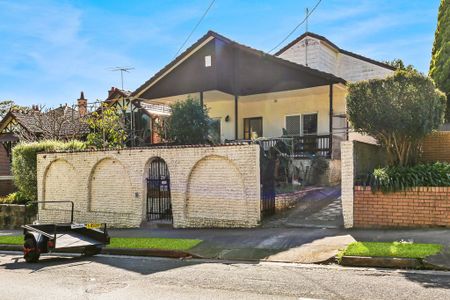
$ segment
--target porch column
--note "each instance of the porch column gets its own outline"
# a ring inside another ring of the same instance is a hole
[[[234,105],[235,111],[234,115],[235,119],[235,140],[239,139],[238,138],[238,95],[234,95]]]
[[[200,94],[200,98],[199,96],[201,106],[203,107],[204,103],[204,98],[203,91],[202,91],[198,94]]]
[[[333,86],[332,82],[329,86],[329,148],[330,154],[329,152],[330,158],[332,154],[333,136]]]

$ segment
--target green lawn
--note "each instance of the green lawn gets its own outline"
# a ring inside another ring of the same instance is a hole
[[[23,236],[0,236],[0,244],[8,244],[21,245],[24,243],[24,239]]]
[[[201,240],[191,239],[158,238],[111,238],[110,246],[109,244],[108,247],[113,248],[144,248],[170,250],[179,250],[183,251],[188,250],[192,248],[202,242]],[[23,236],[0,236],[0,244],[16,244],[20,245],[23,244]]]
[[[352,256],[372,256],[377,257],[381,256],[388,257],[417,258],[423,258],[427,256],[435,254],[441,251],[443,246],[438,244],[422,244],[398,242],[353,242],[344,250],[343,255]]]
[[[111,238],[111,243],[106,247],[115,248],[149,248],[153,249],[176,250],[189,250],[203,241],[194,239],[185,239],[163,238]]]

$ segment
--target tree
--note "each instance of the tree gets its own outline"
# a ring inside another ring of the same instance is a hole
[[[413,164],[420,153],[422,139],[442,123],[445,109],[445,95],[436,88],[432,80],[414,70],[397,70],[394,75],[383,79],[376,79],[349,84],[347,100],[348,117],[355,131],[372,135],[387,152],[390,165],[406,165]]]
[[[87,137],[87,144],[96,148],[116,148],[124,147],[127,138],[127,134],[124,128],[123,120],[121,111],[116,106],[109,106],[106,104],[101,104],[104,106],[88,115],[86,120],[91,130]]]
[[[189,96],[185,101],[179,101],[171,105],[171,116],[167,118],[159,129],[160,135],[164,137],[169,141],[178,144],[205,144],[208,140],[208,132],[211,120],[210,119],[206,107],[202,106],[198,100],[195,100]]]
[[[383,62],[391,66],[396,68],[398,70],[414,70],[414,69],[413,65],[409,64],[410,65],[405,65],[405,64],[402,59],[395,59],[386,61]]]
[[[435,38],[432,50],[432,56],[430,66],[429,75],[435,82],[438,88],[446,94],[447,100],[446,120],[450,123],[450,1],[446,0],[441,0],[438,16],[437,28],[435,34]]]
[[[29,123],[27,128],[15,133],[19,135],[21,140],[30,142],[42,140],[61,140],[63,141],[80,138],[84,137],[87,133],[88,129],[85,118],[81,116],[75,109],[65,105],[54,109],[42,107],[44,106],[38,107],[37,104],[34,108],[23,112],[28,116]]]
[[[27,107],[17,105],[14,101],[10,100],[3,100],[1,101],[0,102],[0,120],[4,118],[7,113],[12,109],[20,109],[26,111],[30,109]]]

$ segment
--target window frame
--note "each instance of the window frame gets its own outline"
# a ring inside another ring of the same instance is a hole
[[[251,138],[251,132],[248,132],[249,135],[246,139],[246,128],[245,124],[248,119],[248,123],[249,122],[252,120],[260,120],[261,122],[261,135],[257,137],[263,137],[263,131],[264,133],[263,126],[263,117],[261,116],[257,117],[253,117],[243,118],[243,139],[246,140],[250,140]]]
[[[309,112],[305,113],[297,113],[284,115],[284,127],[286,130],[287,132],[287,117],[299,116],[300,118],[300,131],[299,129],[300,134],[298,136],[305,136],[318,135],[319,130],[319,113],[317,112]],[[316,131],[315,133],[311,133],[305,134],[304,131],[304,116],[307,115],[317,115],[317,126]],[[297,135],[287,135],[290,136],[295,136]]]

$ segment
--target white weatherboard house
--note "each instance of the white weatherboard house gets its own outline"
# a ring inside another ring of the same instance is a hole
[[[316,154],[332,159],[340,159],[339,141],[356,138],[352,133],[349,137],[345,116],[346,110],[346,82],[385,77],[393,73],[394,67],[342,49],[320,35],[308,32],[302,35],[273,55],[254,49],[231,40],[215,32],[210,31],[131,94],[132,99],[139,102],[166,105],[178,101],[182,101],[189,96],[196,98],[208,107],[210,116],[214,121],[214,136],[221,142],[259,138],[276,139],[281,137],[292,140],[296,157],[304,159]]]

